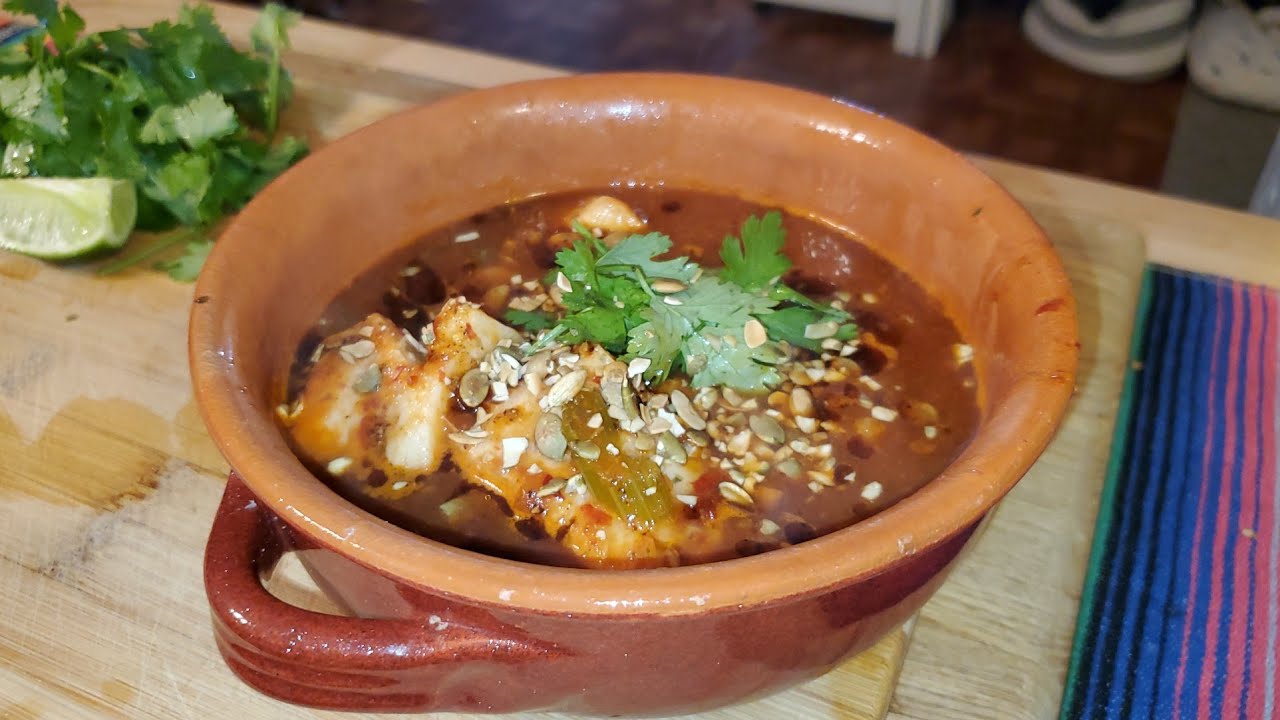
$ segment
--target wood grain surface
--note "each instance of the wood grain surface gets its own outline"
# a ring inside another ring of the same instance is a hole
[[[289,707],[258,695],[236,681],[217,656],[209,628],[199,566],[204,538],[224,481],[225,465],[209,442],[191,399],[185,353],[185,324],[192,289],[146,269],[101,279],[88,267],[56,267],[0,252],[0,707],[0,718],[202,718],[234,715],[245,718],[360,717]],[[1069,267],[1081,309],[1084,358],[1079,390],[1063,433],[996,514],[980,542],[916,621],[914,634],[900,628],[871,650],[816,681],[773,697],[705,715],[716,718],[832,718],[1053,717],[1057,706],[1144,256],[1141,236],[1127,224],[1051,204],[1033,206]],[[287,61],[298,77],[298,100],[286,121],[320,143],[400,108],[513,72],[535,77],[541,70],[421,44],[376,45],[378,61],[365,66],[350,57],[351,46],[371,42],[372,35],[308,21],[294,37],[298,50]],[[83,2],[78,5],[93,26],[137,24],[170,12],[176,3]],[[285,562],[271,582],[274,593],[322,611],[325,604],[295,563]],[[243,9],[218,7],[234,38],[248,33]],[[415,73],[387,56],[436,61]]]

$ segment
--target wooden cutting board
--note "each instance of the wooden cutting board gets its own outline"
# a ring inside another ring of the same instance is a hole
[[[222,488],[226,466],[206,436],[192,401],[185,356],[185,325],[192,289],[146,269],[102,279],[89,267],[57,267],[0,252],[0,718],[205,718],[232,712],[243,718],[354,717],[286,706],[258,695],[235,680],[215,653],[199,568],[205,535]],[[981,541],[922,615],[863,654],[818,680],[774,697],[704,715],[709,718],[1053,717],[1056,711],[1126,354],[1144,254],[1140,236],[1125,226],[1048,206],[1033,207],[1066,261],[1080,305],[1084,351],[1080,388],[1066,425],[1049,451],[1003,505]],[[375,46],[370,34],[309,21],[294,35],[298,50],[287,59],[299,89],[285,124],[319,145],[398,109],[465,89],[439,76],[478,86],[483,79],[461,71],[415,73],[389,67],[388,56],[419,57],[424,45],[378,38],[378,67],[332,58],[334,47]],[[158,16],[152,3],[83,2],[78,5],[94,27],[141,23]],[[322,612],[327,605],[295,563],[286,560],[270,584],[274,593]],[[249,27],[245,9],[218,7],[230,34],[241,39]]]

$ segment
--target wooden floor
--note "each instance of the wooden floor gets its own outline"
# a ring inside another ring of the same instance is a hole
[[[892,52],[890,26],[822,13],[760,5],[743,0],[295,0],[291,4],[311,14],[578,70],[665,69],[723,74],[767,80],[835,95],[892,116],[957,148],[1146,187],[1159,185],[1186,74],[1155,82],[1136,84],[1108,81],[1071,70],[1036,51],[1021,35],[1017,24],[1024,3],[1010,0],[973,0],[964,4],[934,60],[905,58]]]

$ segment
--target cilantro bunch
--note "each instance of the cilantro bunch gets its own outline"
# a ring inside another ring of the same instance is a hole
[[[655,383],[680,370],[688,374],[694,387],[725,386],[756,392],[782,383],[776,365],[788,357],[780,343],[817,351],[822,341],[807,329],[830,322],[830,336],[845,341],[858,333],[848,313],[811,299],[779,281],[792,264],[782,252],[785,237],[779,212],[769,212],[761,218],[751,217],[744,222],[740,237],[725,237],[720,254],[723,268],[705,269],[685,257],[658,259],[673,246],[669,237],[659,233],[627,236],[610,248],[579,226],[580,237],[571,248],[559,251],[550,283],[561,273],[572,288],[561,296],[566,313],[558,318],[545,313],[508,310],[504,318],[531,331],[548,330],[539,343],[595,341],[625,361],[643,357],[650,361],[644,379]],[[766,328],[768,341],[750,348],[743,329],[754,318]],[[654,287],[673,280],[682,290],[666,293]]]
[[[85,22],[73,9],[54,0],[4,0],[5,11],[37,17],[45,31],[30,33],[23,42],[0,49],[0,177],[107,177],[134,182],[139,201],[138,228],[155,231],[184,226],[194,231],[177,234],[142,255],[114,265],[117,270],[178,243],[187,244],[183,258],[165,267],[178,279],[193,279],[211,244],[203,231],[242,206],[269,181],[307,153],[305,143],[294,137],[275,138],[281,108],[290,100],[292,89],[288,74],[281,68],[281,54],[288,46],[287,29],[298,17],[277,4],[267,5],[252,32],[252,48],[244,53],[232,46],[205,5],[183,7],[176,22],[162,21],[147,28],[121,29],[84,35]]]

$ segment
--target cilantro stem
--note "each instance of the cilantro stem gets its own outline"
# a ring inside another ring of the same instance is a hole
[[[101,67],[82,61],[77,63],[78,67],[108,80],[113,86],[117,84],[119,80],[117,77]]]
[[[558,325],[545,334],[530,346],[527,354],[533,354],[543,349],[565,332],[568,329],[563,325]]]
[[[272,61],[269,67],[267,95],[267,110],[266,127],[269,138],[273,139],[278,128],[280,78],[282,62],[280,47],[276,46],[272,53]]]
[[[202,231],[194,229],[186,232],[175,232],[139,252],[104,265],[97,270],[98,276],[107,276],[115,274],[146,261],[182,243],[190,240],[200,235]]]

